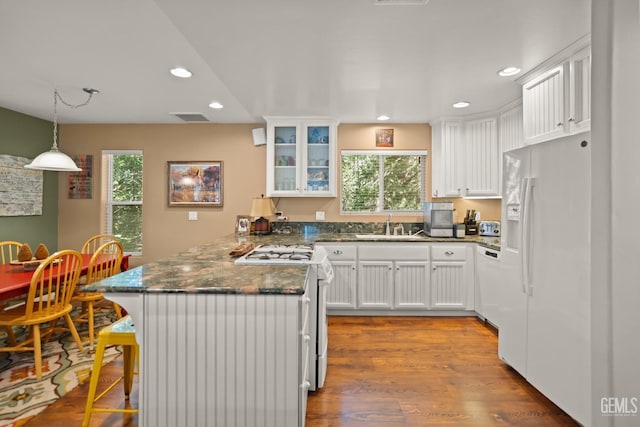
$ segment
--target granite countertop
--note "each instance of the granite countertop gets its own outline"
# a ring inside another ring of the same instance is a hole
[[[229,255],[230,251],[242,242],[285,244],[323,242],[368,242],[377,241],[391,242],[381,235],[365,239],[356,238],[356,233],[334,232],[305,233],[273,234],[265,236],[240,236],[230,235],[218,238],[214,242],[187,250],[157,261],[140,266],[85,287],[84,290],[95,292],[156,293],[209,293],[298,295],[303,294],[307,267],[303,265],[271,265],[259,266],[234,264],[235,259]],[[408,241],[415,242],[475,243],[494,249],[499,249],[499,237],[467,236],[463,238],[434,238],[421,235]]]

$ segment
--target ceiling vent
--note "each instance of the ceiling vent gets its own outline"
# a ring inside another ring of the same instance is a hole
[[[373,0],[373,4],[376,5],[425,5],[427,4],[429,0]]]
[[[169,113],[172,115],[186,122],[210,122],[208,121],[210,120],[200,113]]]

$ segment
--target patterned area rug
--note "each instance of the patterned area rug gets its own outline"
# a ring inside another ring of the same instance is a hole
[[[54,335],[43,347],[43,374],[40,380],[35,379],[33,352],[0,353],[0,427],[9,426],[16,427],[21,426],[78,385],[89,379],[93,362],[94,349],[88,346],[88,334],[86,324],[77,327],[86,351],[80,352],[69,332]],[[96,331],[116,320],[113,309],[98,308],[95,320]],[[116,358],[120,353],[120,348],[113,347],[106,350],[104,360],[105,364]],[[3,327],[0,331],[0,346],[6,346],[6,332]],[[15,333],[18,340],[28,332],[24,328],[15,329]]]

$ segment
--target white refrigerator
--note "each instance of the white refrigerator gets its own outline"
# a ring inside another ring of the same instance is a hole
[[[541,392],[581,424],[590,426],[590,150],[590,133],[584,133],[505,152],[503,156],[501,260],[505,283],[500,306],[499,357],[516,370]]]

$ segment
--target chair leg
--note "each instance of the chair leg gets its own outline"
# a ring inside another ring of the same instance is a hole
[[[98,340],[91,376],[89,389],[82,427],[88,427],[92,411],[93,406],[95,402],[95,397],[103,359],[106,345],[104,341],[98,339]]]
[[[6,328],[8,338],[10,343],[13,347],[17,346],[17,343],[14,332],[13,331],[12,326],[8,325],[5,325],[5,330]]]
[[[42,372],[42,354],[41,343],[40,328],[37,324],[32,326],[33,344],[35,367],[36,378],[41,380]]]
[[[113,308],[115,312],[116,316],[118,320],[122,319],[123,316],[121,307],[116,303],[113,303]]]
[[[69,314],[70,313],[66,313],[64,316],[68,327],[80,351],[84,351],[84,348],[81,341],[79,336],[72,319]]]
[[[94,303],[91,301],[89,301],[87,306],[88,310],[88,318],[87,320],[89,332],[89,340],[90,346],[94,346]]]
[[[138,350],[137,345],[124,345],[123,348],[123,358],[124,362],[123,365],[124,370],[123,375],[124,375],[123,382],[124,388],[125,400],[129,400],[130,393],[132,388],[134,371],[135,367],[135,362],[138,356]]]

